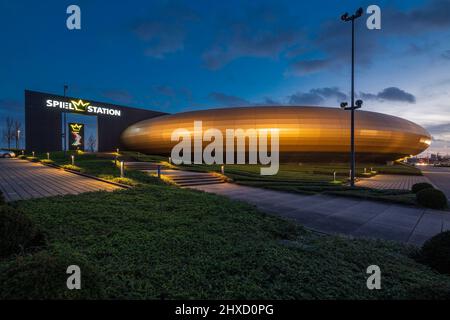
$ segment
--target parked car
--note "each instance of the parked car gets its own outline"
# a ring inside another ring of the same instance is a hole
[[[5,150],[0,149],[0,158],[12,158],[16,157],[16,154],[15,153],[11,151]]]

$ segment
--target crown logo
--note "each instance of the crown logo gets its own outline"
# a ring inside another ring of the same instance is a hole
[[[88,102],[84,103],[81,99],[77,101],[71,100],[71,104],[74,106],[75,110],[75,111],[79,111],[84,112],[86,111],[86,107],[89,106],[90,103]]]
[[[81,129],[83,125],[81,124],[70,124],[70,126],[72,130],[72,131],[77,132],[79,132]]]

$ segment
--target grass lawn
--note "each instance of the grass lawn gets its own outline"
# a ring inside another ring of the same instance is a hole
[[[68,151],[66,155],[62,152],[52,152],[50,156],[52,163],[71,169],[71,155],[74,155],[75,159],[75,166],[77,170],[87,174],[97,176],[104,179],[118,182],[133,185],[143,183],[155,182],[154,178],[148,175],[138,171],[126,171],[126,179],[120,179],[120,167],[115,163],[116,153],[78,153],[74,151]],[[118,161],[126,160],[130,160],[130,157],[126,154],[121,153],[118,157]],[[47,158],[47,153],[37,154],[35,157],[45,162]]]
[[[0,262],[0,298],[71,298],[142,299],[146,298],[232,299],[240,298],[253,299],[379,299],[432,298],[448,296],[450,277],[438,274],[409,258],[414,249],[402,245],[380,241],[356,240],[320,235],[305,230],[288,221],[258,212],[254,207],[218,196],[161,184],[147,184],[137,188],[110,193],[100,192],[24,201],[15,204],[47,234],[48,246],[40,252],[8,258]],[[82,272],[82,290],[69,291],[65,288],[66,278],[65,269],[70,264],[80,265]],[[367,290],[366,285],[366,267],[377,264],[382,270],[382,290]]]
[[[348,177],[348,164],[282,164],[277,175],[271,176],[261,176],[259,166],[253,165],[225,165],[225,174],[235,182],[239,184],[276,190],[289,192],[309,194],[323,193],[344,196],[363,198],[373,200],[386,201],[410,205],[416,205],[415,195],[410,192],[401,190],[380,190],[358,187],[352,188],[346,185]],[[414,175],[418,175],[422,173],[416,168],[397,163],[393,166],[371,164],[363,164],[357,167],[357,177],[367,177],[374,174],[374,172],[387,174]],[[220,172],[220,166],[192,165],[187,166],[183,165],[181,168],[194,171],[211,171]],[[334,180],[333,172],[336,172],[336,180]]]

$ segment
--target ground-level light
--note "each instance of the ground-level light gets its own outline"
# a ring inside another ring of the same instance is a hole
[[[120,163],[120,175],[123,179],[124,175],[124,163],[122,160]]]
[[[71,159],[72,165],[73,167],[75,165],[74,158],[75,160],[75,156],[73,155],[71,155]]]

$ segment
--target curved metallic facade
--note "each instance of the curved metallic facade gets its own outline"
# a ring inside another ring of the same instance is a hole
[[[225,136],[225,129],[262,129],[279,128],[280,159],[286,161],[339,161],[348,159],[350,147],[350,113],[337,108],[290,106],[275,106],[273,107],[250,107],[204,110],[167,115],[142,121],[131,126],[124,131],[121,137],[123,144],[129,149],[149,154],[170,155],[172,147],[179,142],[171,142],[171,135],[174,130],[182,128],[193,132],[194,121],[203,121],[203,131],[212,128],[220,129]],[[397,117],[379,113],[357,110],[355,114],[355,139],[357,156],[357,160],[380,161],[393,160],[406,156],[415,155],[425,150],[430,144],[431,138],[428,132],[420,126],[412,122]]]

